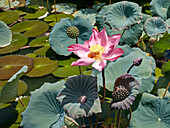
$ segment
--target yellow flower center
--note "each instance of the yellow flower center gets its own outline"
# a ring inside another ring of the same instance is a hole
[[[96,44],[90,47],[90,53],[88,53],[88,57],[91,58],[98,60],[101,60],[102,53],[105,51],[104,47],[100,46],[102,45]]]

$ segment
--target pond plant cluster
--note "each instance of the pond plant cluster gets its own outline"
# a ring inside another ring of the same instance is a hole
[[[170,25],[170,0],[153,0],[144,2],[124,1],[99,0],[91,1],[93,5],[86,5],[86,8],[81,8],[72,1],[64,2],[62,1],[36,0],[0,0],[0,128],[16,128],[20,127],[27,128],[75,128],[79,127],[100,128],[170,128],[170,60],[170,33],[169,29]],[[84,0],[78,2],[83,4]]]

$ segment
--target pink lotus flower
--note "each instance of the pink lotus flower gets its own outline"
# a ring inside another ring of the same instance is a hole
[[[89,40],[85,41],[83,45],[81,44],[76,44],[70,45],[67,50],[73,52],[81,58],[71,64],[71,66],[81,65],[86,66],[91,64],[93,65],[91,66],[100,71],[106,66],[107,60],[109,61],[113,61],[119,58],[124,52],[121,48],[116,48],[119,42],[121,35],[122,34],[117,34],[110,37],[109,36],[108,37],[104,27],[104,29],[100,32],[99,32],[95,29],[93,29],[93,32]]]

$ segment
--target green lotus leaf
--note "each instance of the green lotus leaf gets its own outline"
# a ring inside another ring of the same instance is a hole
[[[104,19],[106,24],[107,24],[114,30],[121,31],[119,30],[129,29],[132,25],[140,23],[142,16],[141,9],[138,4],[131,2],[126,1],[122,1],[111,5],[110,7],[104,15]]]
[[[28,41],[28,39],[25,35],[19,34],[13,34],[12,36],[12,40],[11,44],[5,47],[0,49],[0,54],[5,54],[14,52],[18,50],[22,47],[26,45]]]
[[[73,39],[73,38],[68,37],[67,33],[66,33],[68,28],[72,26],[74,26],[78,28],[79,30],[78,43],[83,45],[84,41],[89,40],[90,37],[92,33],[92,29],[93,27],[88,20],[79,17],[75,17],[73,20],[66,18],[61,19],[59,23],[56,23],[54,27],[53,28],[52,32],[50,34],[49,40],[49,44],[50,44],[52,48],[57,54],[67,56],[71,54],[71,52],[67,51],[67,47],[73,44],[76,44],[76,38]]]
[[[42,10],[40,10],[36,11],[34,14],[30,13],[26,13],[28,14],[23,17],[26,19],[35,19],[40,17],[44,15],[45,13],[46,15],[46,11]]]
[[[11,105],[6,107],[2,109],[0,109],[0,127],[3,128],[9,128],[14,122],[15,124],[16,119],[17,121],[18,113],[16,109],[15,110],[16,104],[17,103],[15,103],[11,104]]]
[[[80,9],[80,10],[73,13],[74,18],[75,17],[78,16],[89,20],[92,25],[94,25],[96,22],[96,17],[97,11],[93,9]]]
[[[170,109],[170,102],[169,104],[170,97],[166,97],[163,99],[160,98],[150,94],[144,93],[139,104],[138,108],[134,111],[133,110],[132,115],[129,128],[141,128],[145,127],[152,128],[166,128],[170,127],[169,120],[170,122],[170,115],[169,117]]]
[[[26,93],[24,92],[26,92],[28,88],[27,84],[23,81],[20,80],[18,84],[18,96],[22,96],[22,95]]]
[[[48,16],[43,20],[47,22],[52,22],[48,24],[51,26],[55,26],[56,21],[56,17],[55,14],[53,14]],[[58,22],[63,18],[67,18],[74,19],[74,16],[73,16],[69,14],[56,14],[57,16],[57,22]]]
[[[98,11],[98,10],[102,8],[106,3],[98,3],[94,5],[93,4],[92,8]]]
[[[0,20],[1,20],[7,24],[10,24],[18,20],[19,18],[19,14],[17,12],[13,11],[3,11],[5,12],[1,12],[0,15]]]
[[[137,67],[138,66],[133,67],[130,71],[129,74],[133,76],[139,83],[140,84],[139,93],[148,92],[149,92],[152,90],[155,79],[154,73],[155,65],[155,61],[152,56],[147,56],[147,54],[139,49],[140,48],[132,48],[130,53],[127,55],[123,57],[118,58],[115,62],[110,62],[105,69],[105,73],[106,87],[109,91],[112,91],[114,87],[114,83],[117,77],[127,73],[128,69],[130,68],[133,63],[134,59],[139,58],[143,58],[141,65]],[[102,83],[102,73],[100,73],[96,76],[98,77],[98,85],[100,86],[104,85]],[[96,74],[95,71],[91,74]]]
[[[33,58],[34,64],[34,68],[26,74],[27,76],[32,77],[37,77],[46,75],[56,70],[58,66],[58,62],[55,60],[50,60],[49,58],[45,57],[35,57],[37,58]]]
[[[34,20],[30,20],[32,21],[25,21],[17,24],[11,27],[11,31],[14,32],[24,32],[23,34],[27,36],[28,37],[34,37],[42,34],[46,32],[48,29],[49,28],[48,24],[42,21]]]
[[[18,6],[20,2],[16,0],[1,0],[0,4],[0,8],[3,8],[1,9],[5,8],[6,9]],[[10,6],[9,4],[10,1]]]
[[[11,31],[8,27],[4,22],[0,20],[0,48],[3,47],[4,47],[10,44],[12,40],[12,35]]]
[[[159,77],[159,78],[156,84],[157,89],[162,89],[162,88],[166,89],[168,85],[169,81],[165,76],[163,77]],[[170,91],[170,88],[168,88],[168,91]]]
[[[30,126],[33,128],[50,128],[48,127],[55,128],[59,128],[64,127],[64,111],[60,105],[59,101],[57,100],[56,99],[57,96],[60,90],[63,88],[65,82],[63,79],[63,81],[52,84],[48,83],[44,83],[44,85],[39,89],[37,89],[33,92],[31,92],[31,96],[29,104],[27,108],[23,114],[22,112],[23,119],[21,125],[22,127],[26,128],[30,128]],[[55,126],[57,127],[54,127]]]
[[[143,29],[144,22],[145,22],[147,18],[151,17],[150,15],[142,14],[143,17],[142,18],[140,23],[138,24],[136,24],[132,26],[127,30],[126,29],[123,35],[120,40],[120,44],[124,44],[133,45],[137,43],[139,39],[140,35],[141,36]],[[117,31],[112,30],[109,25],[105,24],[105,21],[103,17],[107,11],[108,11],[111,6],[112,5],[107,5],[106,7],[105,5],[97,15],[96,18],[96,24],[99,30],[101,31],[103,28],[104,26],[106,30],[106,31],[109,36],[111,36],[115,34],[122,34],[123,32],[123,30]]]
[[[76,11],[77,6],[75,4],[69,3],[60,3],[56,4],[52,6],[53,10],[54,12],[56,7],[56,12],[62,12],[68,14],[70,14]]]
[[[58,77],[67,77],[75,75],[80,75],[79,68],[79,66],[73,66],[72,68],[71,64],[72,62],[78,60],[74,58],[71,58],[67,60],[62,60],[58,61],[60,66],[53,72],[51,73],[54,75]],[[81,72],[83,72],[87,70],[87,66],[81,66]]]
[[[17,73],[12,76],[4,86],[2,86],[2,89],[0,93],[0,103],[6,103],[12,100],[18,96],[18,83],[19,79],[23,74],[23,73],[27,72],[28,68],[28,66],[23,66]]]
[[[158,89],[158,97],[162,98],[166,90],[165,88],[160,88],[162,89]],[[168,92],[167,90],[165,97],[166,97],[170,96],[169,90]]]
[[[163,38],[162,38],[158,41],[155,42],[152,48],[153,53],[159,56],[163,54],[165,51],[170,49],[170,34],[166,34],[168,35],[164,35]]]
[[[8,79],[10,78],[17,72],[25,65],[29,66],[28,67],[28,71],[32,69],[33,67],[33,60],[30,58],[25,56],[19,55],[10,55],[6,56],[0,57],[0,79]]]
[[[170,7],[170,3],[169,0],[152,0],[150,4],[151,6],[151,12],[153,16],[158,16],[165,20],[169,18],[170,18],[170,14],[168,14],[169,9],[170,11],[169,5]]]
[[[162,72],[169,81],[170,81],[170,61],[166,62],[165,62],[162,67]]]
[[[168,31],[167,31],[169,35],[170,33],[170,28],[169,30],[170,26],[170,17],[167,21],[166,19],[166,23],[168,26]]]
[[[149,36],[155,36],[159,34],[164,33],[168,30],[168,26],[167,25],[161,18],[157,17],[150,17],[152,18],[148,18],[145,23],[144,26],[144,30],[147,34]]]
[[[78,75],[80,76],[75,76],[69,77],[65,84],[65,87],[61,91],[57,97],[57,98],[63,107],[63,108],[65,111],[69,116],[70,117],[74,119],[78,119],[80,117],[87,117],[92,115],[93,114],[101,113],[101,109],[100,100],[98,96],[97,87],[97,78],[92,76]]]
[[[74,128],[79,127],[79,124],[73,119],[71,117],[65,116],[64,118],[65,124],[67,128]]]

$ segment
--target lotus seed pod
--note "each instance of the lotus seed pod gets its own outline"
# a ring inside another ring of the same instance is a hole
[[[139,66],[142,62],[142,58],[138,58],[133,61],[134,66]]]
[[[68,30],[66,32],[68,36],[69,37],[74,39],[75,38],[78,36],[79,36],[79,30],[76,26],[72,26],[66,29]]]
[[[112,93],[113,98],[113,102],[123,101],[123,100],[129,96],[129,91],[127,89],[123,88],[117,88],[117,90]]]

